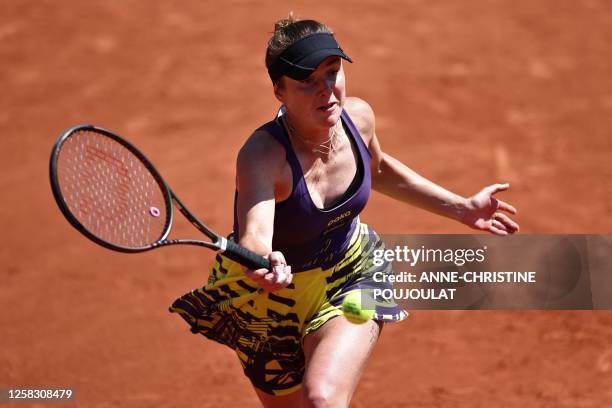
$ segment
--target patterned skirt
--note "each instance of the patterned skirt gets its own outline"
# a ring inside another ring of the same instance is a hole
[[[329,320],[342,314],[340,307],[347,293],[357,290],[367,293],[375,288],[388,289],[391,285],[373,277],[392,274],[391,263],[374,266],[373,257],[374,251],[384,249],[383,241],[365,224],[358,224],[351,238],[348,248],[338,262],[326,269],[316,268],[294,274],[292,283],[286,288],[273,292],[265,292],[246,276],[242,266],[222,255],[217,256],[207,285],[184,295],[176,300],[170,308],[171,312],[179,313],[189,324],[193,333],[199,334],[232,348],[238,356],[245,372],[255,387],[269,394],[283,395],[296,391],[301,385],[305,367],[302,340],[309,333],[318,329]],[[393,302],[373,303],[374,320],[385,322],[397,322],[406,318],[409,314]]]

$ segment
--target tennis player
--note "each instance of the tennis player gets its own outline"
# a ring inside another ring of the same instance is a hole
[[[266,64],[275,95],[282,107],[275,119],[255,130],[238,153],[233,233],[230,237],[249,249],[271,259],[273,270],[249,270],[221,255],[217,256],[208,284],[177,299],[169,310],[179,313],[191,325],[191,330],[232,348],[236,353],[261,402],[267,407],[347,407],[385,322],[401,322],[408,314],[394,303],[376,304],[374,319],[363,324],[354,324],[342,317],[339,308],[347,292],[377,287],[372,275],[377,272],[392,273],[390,264],[375,266],[372,261],[373,251],[383,248],[383,243],[373,230],[359,220],[372,189],[391,197],[463,223],[472,228],[502,235],[518,232],[518,225],[503,212],[516,213],[514,207],[492,196],[509,188],[507,184],[492,184],[470,198],[458,196],[422,177],[382,150],[376,135],[374,112],[364,100],[346,95],[343,63],[352,61],[340,46],[329,28],[314,20],[298,20],[291,16],[278,22],[267,47]]]

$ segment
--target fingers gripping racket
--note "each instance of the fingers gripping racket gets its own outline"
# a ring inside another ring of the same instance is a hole
[[[60,136],[53,148],[50,163],[50,176],[53,193],[59,207],[72,226],[96,243],[113,250],[130,253],[148,251],[159,247],[178,244],[197,245],[223,252],[225,256],[252,269],[270,268],[269,260],[250,251],[214,232],[194,216],[171,190],[151,163],[138,149],[119,136],[107,130],[89,125],[80,125],[69,129]],[[208,237],[210,241],[190,239],[168,239],[173,219],[173,204],[201,232]]]

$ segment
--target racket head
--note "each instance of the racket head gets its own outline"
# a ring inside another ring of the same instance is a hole
[[[123,252],[142,252],[153,248],[167,237],[170,231],[173,217],[171,192],[158,172],[145,156],[134,146],[111,131],[91,125],[77,125],[63,132],[54,145],[50,160],[50,180],[54,197],[62,213],[74,227],[92,241],[107,248]]]

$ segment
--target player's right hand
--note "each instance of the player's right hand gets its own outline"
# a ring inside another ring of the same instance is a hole
[[[273,292],[287,287],[292,281],[293,276],[291,270],[291,266],[287,265],[284,255],[281,252],[275,251],[270,253],[267,257],[271,262],[272,270],[264,269],[253,270],[247,269],[245,273],[249,277],[263,289],[268,292]]]

